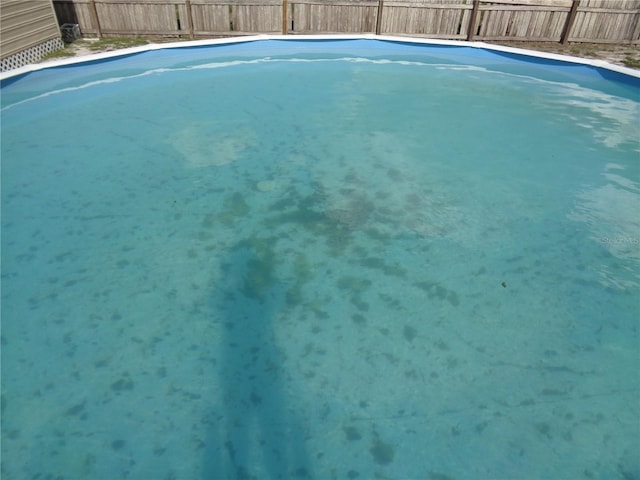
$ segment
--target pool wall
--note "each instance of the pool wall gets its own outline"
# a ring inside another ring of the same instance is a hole
[[[287,35],[260,35],[237,38],[212,39],[183,42],[152,44],[142,46],[37,64],[28,65],[11,71],[0,73],[0,81],[3,87],[14,80],[30,73],[46,69],[106,61],[151,51],[252,43],[257,41],[274,40],[294,43],[302,41],[375,40],[403,45],[415,45],[461,47],[476,49],[480,51],[491,52],[534,63],[552,65],[572,65],[589,67],[604,77],[614,80],[640,85],[640,71],[599,60],[582,58],[484,43],[448,40],[440,40],[367,34],[362,35],[309,35],[292,37]]]

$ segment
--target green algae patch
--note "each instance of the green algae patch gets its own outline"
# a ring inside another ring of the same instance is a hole
[[[263,302],[269,289],[275,284],[276,280],[275,274],[278,263],[277,257],[272,247],[273,242],[273,238],[261,238],[253,236],[238,243],[234,249],[247,249],[250,253],[246,266],[246,271],[240,291],[247,297],[258,301]]]
[[[421,289],[427,293],[429,299],[433,299],[436,298],[440,300],[449,302],[453,306],[457,307],[460,303],[459,298],[456,292],[447,288],[436,282],[423,281],[414,283],[414,287],[415,286]]]
[[[264,300],[267,290],[274,284],[274,270],[272,261],[268,258],[251,258],[247,264],[247,274],[243,284],[242,291],[247,297],[262,301]]]
[[[406,325],[403,329],[403,335],[406,340],[410,342],[417,336],[417,330],[411,326],[410,325]]]
[[[305,255],[298,253],[295,257],[293,263],[293,279],[292,286],[286,291],[286,301],[288,306],[294,306],[302,304],[304,300],[303,288],[314,276],[312,268]]]
[[[392,276],[405,277],[407,272],[405,268],[398,266],[385,263],[382,259],[375,257],[367,257],[355,263],[361,266],[366,268],[379,270],[386,275]]]
[[[246,202],[243,194],[236,192],[224,198],[223,205],[223,209],[218,218],[220,222],[226,225],[232,224],[238,219],[244,217],[249,214],[250,208]],[[211,219],[204,218],[206,223],[208,219],[211,225]]]
[[[366,290],[372,285],[372,281],[370,280],[357,277],[353,276],[343,276],[338,279],[337,284],[340,289],[346,290],[352,293],[357,294],[363,293]]]
[[[389,444],[383,441],[378,437],[376,437],[370,449],[370,452],[374,459],[377,464],[382,465],[386,465],[390,463],[394,460],[395,452],[394,448]]]
[[[356,427],[350,426],[345,426],[347,427],[343,427],[343,430],[348,441],[356,441],[361,439],[362,435]]]

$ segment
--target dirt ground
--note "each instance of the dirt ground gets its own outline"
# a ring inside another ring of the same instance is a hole
[[[485,42],[494,44],[526,49],[535,50],[579,57],[603,60],[613,64],[625,66],[640,70],[640,46],[628,44],[607,44],[571,43],[564,45],[553,42],[523,42],[513,41],[511,42]],[[95,39],[87,38],[70,43],[57,55],[51,55],[43,61],[58,59],[64,57],[78,56],[119,49],[154,42],[158,43],[165,42],[176,42],[175,38],[162,39],[124,38],[113,38]]]
[[[636,69],[640,69],[640,45],[622,44],[603,44],[581,43],[569,43],[565,45],[553,42],[517,42],[486,42],[518,48],[534,50],[578,57],[603,60],[613,64],[625,66]]]

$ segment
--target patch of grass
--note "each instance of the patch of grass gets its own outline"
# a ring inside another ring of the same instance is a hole
[[[625,66],[632,68],[640,69],[640,58],[635,58],[631,55],[627,55],[622,61],[622,64],[623,62]]]
[[[571,55],[587,58],[597,58],[601,57],[600,51],[601,49],[599,46],[590,44],[581,44],[579,45],[575,45],[570,47]]]
[[[104,51],[128,48],[149,44],[149,41],[143,38],[135,37],[113,37],[111,38],[102,38],[99,40],[91,42],[87,42],[87,48],[96,51]]]
[[[42,57],[41,60],[42,61],[52,60],[57,59],[71,57],[75,55],[75,53],[65,47],[64,49],[57,50],[49,53]]]

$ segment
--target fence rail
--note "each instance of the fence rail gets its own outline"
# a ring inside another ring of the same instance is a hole
[[[640,0],[53,0],[59,23],[77,23],[83,34],[102,36],[133,35],[183,36],[190,38],[268,33],[273,34],[369,33],[448,39],[615,43],[640,44]]]

